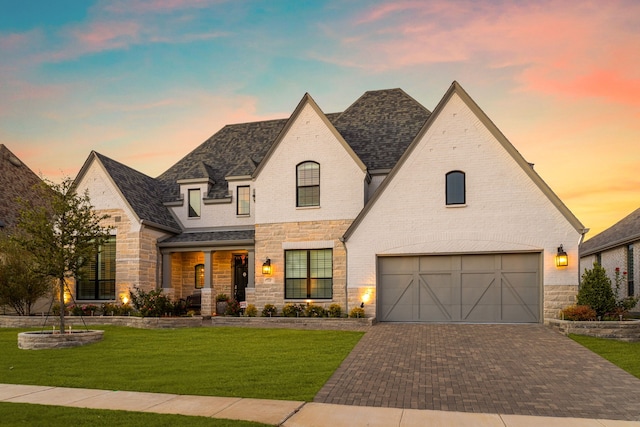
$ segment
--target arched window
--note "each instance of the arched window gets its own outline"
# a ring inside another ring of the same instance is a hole
[[[297,189],[297,194],[296,207],[320,206],[320,167],[318,163],[311,161],[307,161],[297,165],[296,169]]]
[[[446,174],[446,205],[456,205],[465,204],[466,202],[465,173],[461,171],[452,171]]]

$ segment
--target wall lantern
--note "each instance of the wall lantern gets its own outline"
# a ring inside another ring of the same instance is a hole
[[[268,257],[264,263],[263,262],[262,269],[262,274],[265,275],[271,275],[272,271],[271,262],[269,258]]]
[[[564,267],[568,266],[568,256],[564,249],[562,243],[557,249],[557,254],[555,258],[556,266],[559,267]]]

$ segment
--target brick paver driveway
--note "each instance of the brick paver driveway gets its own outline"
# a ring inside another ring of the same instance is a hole
[[[571,340],[541,325],[398,324],[382,323],[372,327],[316,396],[316,402],[369,406],[544,416],[616,419],[640,421],[640,380],[620,369]]]

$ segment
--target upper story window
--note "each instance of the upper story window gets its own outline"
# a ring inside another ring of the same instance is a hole
[[[465,173],[460,171],[452,171],[446,174],[446,205],[462,205],[466,203]]]
[[[250,215],[250,186],[238,186],[237,189],[236,205],[237,211],[237,215]]]
[[[320,167],[318,163],[310,161],[297,164],[296,172],[297,184],[297,207],[320,206]]]
[[[188,189],[188,218],[200,218],[201,214],[201,189]]]

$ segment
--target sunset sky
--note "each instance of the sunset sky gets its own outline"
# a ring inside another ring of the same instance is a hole
[[[363,1],[114,0],[110,1],[50,0],[0,0],[0,140],[35,172],[55,181],[64,175],[75,176],[92,149],[154,177],[158,175],[226,124],[288,117],[307,91],[326,113],[342,111],[365,91],[400,87],[432,111],[453,80],[458,81],[573,212],[595,236],[640,206],[640,1]]]

